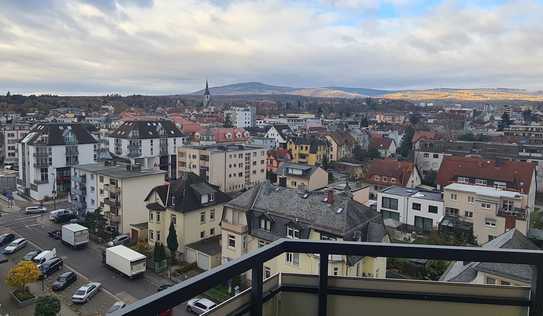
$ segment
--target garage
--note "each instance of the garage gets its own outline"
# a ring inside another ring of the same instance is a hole
[[[208,270],[219,265],[220,265],[220,251],[221,253],[220,245],[220,235],[205,239],[204,239],[186,246],[186,250],[185,259],[188,263],[196,262],[198,267],[203,270]]]

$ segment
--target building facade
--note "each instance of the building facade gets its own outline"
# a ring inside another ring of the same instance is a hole
[[[311,165],[321,164],[325,160],[330,160],[329,153],[329,148],[330,144],[326,140],[320,139],[316,137],[293,137],[288,140],[287,145],[287,149],[291,154],[291,158],[293,163],[299,163]]]
[[[328,172],[317,166],[312,166],[300,164],[288,163],[284,162],[280,164],[276,174],[276,184],[283,187],[308,191],[312,191],[324,188],[328,185]]]
[[[225,122],[228,119],[232,125],[232,127],[241,128],[250,128],[256,126],[256,107],[233,107],[228,110],[224,111]]]
[[[3,160],[4,165],[18,166],[19,161],[18,156],[18,149],[17,143],[27,135],[30,129],[30,126],[23,124],[10,124],[2,126],[0,137],[2,137],[0,146],[1,150],[0,156]]]

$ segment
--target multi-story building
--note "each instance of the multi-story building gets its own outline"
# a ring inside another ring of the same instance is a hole
[[[283,187],[312,191],[324,188],[328,185],[328,172],[318,166],[314,166],[284,162],[279,165],[279,167],[276,173],[276,184]]]
[[[527,235],[529,227],[530,210],[528,206],[528,195],[493,187],[457,183],[453,183],[444,187],[443,194],[445,210],[445,214],[457,216],[466,221],[473,223],[473,233],[479,244],[483,244],[501,234],[514,228]]]
[[[192,139],[192,144],[204,145],[223,144],[232,144],[247,143],[250,138],[250,133],[242,128],[209,128],[201,131],[195,132]]]
[[[347,132],[343,132],[338,131],[325,135],[325,137],[328,141],[330,145],[329,154],[330,152],[330,161],[338,161],[352,156],[355,143],[355,139]]]
[[[101,208],[109,227],[114,231],[121,233],[132,233],[131,226],[147,222],[148,212],[143,201],[144,197],[155,187],[164,183],[166,171],[154,169],[143,169],[138,165],[116,164],[112,162],[97,163],[77,165],[72,167],[72,189],[71,199],[76,209],[81,213],[94,212],[97,208]],[[137,236],[133,236],[136,241]]]
[[[531,125],[513,125],[507,128],[504,128],[503,132],[505,136],[509,136],[525,138],[531,144],[543,145],[543,126]]]
[[[167,171],[168,177],[173,178],[176,176],[176,148],[183,145],[186,141],[186,137],[172,121],[166,120],[151,121],[145,120],[136,120],[125,122],[111,133],[108,138],[109,142],[109,151],[117,156],[128,159],[134,164],[139,164],[145,169],[158,169]]]
[[[206,182],[203,178],[191,173],[185,173],[177,179],[153,188],[145,199],[148,211],[148,241],[150,245],[160,242],[166,245],[171,223],[175,228],[179,246],[178,251],[186,262],[198,262],[204,270],[221,263],[219,254],[216,261],[206,265],[209,260],[205,257],[215,255],[191,246],[197,243],[206,243],[209,249],[215,248],[220,249],[218,237],[221,233],[220,223],[222,216],[224,204],[231,199],[217,187]]]
[[[57,198],[67,195],[71,190],[71,167],[81,164],[95,163],[98,146],[97,140],[82,125],[61,123],[36,124],[18,144],[19,167],[18,190],[36,200],[41,200],[47,197]]]
[[[248,128],[256,126],[256,107],[233,107],[228,110],[224,111],[225,122],[228,118],[233,127],[240,128]]]
[[[322,163],[325,159],[330,160],[329,153],[329,148],[330,144],[325,140],[315,137],[293,137],[288,140],[287,145],[287,149],[291,154],[292,162],[306,164],[310,165],[314,165]]]
[[[18,150],[17,145],[18,141],[28,134],[30,127],[29,125],[18,123],[20,124],[11,124],[2,126],[0,134],[1,139],[0,142],[0,150],[1,148],[0,156],[3,160],[3,164],[11,166],[17,166],[19,161],[18,158]]]
[[[226,204],[221,222],[222,232],[222,258],[224,262],[236,259],[281,238],[320,240],[331,240],[389,242],[380,214],[361,204],[352,200],[351,191],[335,195],[333,190],[303,194],[294,189],[276,187],[266,182],[244,193]],[[343,256],[345,255],[331,255],[329,265],[330,274],[336,276],[368,277],[385,278],[386,258]],[[277,273],[293,273],[312,274],[318,272],[319,256],[312,254],[286,253],[264,263],[264,276],[268,277]]]
[[[437,192],[431,192],[410,188],[393,186],[378,192],[377,205],[377,211],[382,214],[384,220],[390,219],[395,223],[403,224],[410,228],[414,228],[416,231],[425,232],[436,230],[444,215],[443,199],[441,193]]]
[[[284,124],[277,124],[267,127],[267,130],[264,136],[267,138],[274,139],[275,141],[275,147],[277,147],[286,148],[288,137],[293,135],[294,133],[293,132],[288,125]]]
[[[495,188],[499,190],[515,192],[526,196],[527,206],[530,212],[534,210],[535,202],[536,186],[535,165],[529,162],[493,160],[486,160],[475,157],[465,157],[451,156],[444,159],[438,172],[436,181],[437,185],[440,190],[452,183],[456,183],[486,187]]]
[[[411,188],[413,188],[421,184],[421,178],[415,165],[409,161],[402,161],[391,159],[373,159],[368,166],[365,181],[370,184],[370,198],[374,200],[377,196],[377,192],[389,186],[401,186]]]
[[[234,144],[228,145],[207,145],[179,147],[177,152],[178,162],[178,176],[183,172],[192,172],[202,177],[211,184],[219,186],[220,190],[224,192],[231,192],[249,188],[264,181],[266,177],[266,152],[264,148],[250,145]]]

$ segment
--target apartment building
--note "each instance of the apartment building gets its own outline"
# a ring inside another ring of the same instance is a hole
[[[186,262],[197,262],[200,267],[206,270],[221,263],[220,253],[210,253],[209,250],[216,249],[220,250],[219,239],[221,232],[220,224],[222,216],[224,204],[230,200],[228,195],[220,191],[218,187],[208,183],[201,177],[193,173],[184,173],[177,179],[153,188],[145,199],[146,206],[148,210],[148,241],[150,245],[160,242],[166,245],[170,226],[174,224],[179,245],[178,252]],[[203,244],[207,247],[194,247]],[[210,259],[215,256],[215,260]]]
[[[312,191],[324,188],[328,185],[328,172],[318,166],[314,166],[284,162],[280,164],[276,174],[276,184],[283,187]]]
[[[77,165],[72,168],[72,193],[71,198],[74,205],[80,213],[89,212],[94,212],[97,208],[101,208],[110,229],[121,233],[131,233],[131,226],[148,222],[148,212],[143,201],[148,192],[165,181],[166,171],[154,169],[142,169],[140,165],[117,164],[110,162]],[[136,241],[139,236],[133,236]]]
[[[456,183],[494,188],[505,191],[509,191],[519,193],[526,196],[527,200],[527,207],[531,213],[535,205],[536,183],[535,167],[533,163],[517,161],[487,160],[475,157],[463,157],[451,156],[444,159],[438,172],[436,180],[438,188],[441,190],[448,185],[452,183]]]
[[[266,152],[264,148],[257,146],[237,144],[232,144],[228,145],[207,145],[179,147],[177,152],[178,160],[178,176],[183,172],[192,172],[202,177],[211,184],[219,186],[219,189],[224,192],[232,192],[250,188],[255,185],[264,181],[266,177]]]
[[[303,194],[294,189],[276,187],[266,182],[244,193],[226,204],[221,222],[222,232],[222,251],[223,263],[238,258],[280,238],[319,240],[335,240],[356,241],[389,242],[380,214],[363,205],[352,200],[350,192],[335,194],[333,190]],[[329,263],[330,275],[339,276],[368,277],[384,278],[386,270],[386,258],[362,257],[338,255],[331,255]],[[311,254],[286,253],[264,263],[264,276],[268,277],[279,272],[287,273],[318,274],[319,256]]]
[[[479,244],[483,244],[501,234],[514,228],[526,235],[528,232],[529,226],[530,210],[528,206],[528,195],[517,192],[508,191],[497,188],[458,183],[454,183],[445,186],[443,192],[445,211],[446,215],[452,215],[457,216],[466,221],[473,223],[473,233]]]
[[[95,163],[98,146],[97,140],[82,125],[65,123],[41,123],[32,128],[26,136],[18,143],[19,173],[17,182],[18,190],[36,200],[41,200],[47,197],[53,198],[67,195],[71,190],[71,167],[81,164]]]
[[[413,188],[421,184],[421,178],[415,165],[409,161],[402,161],[391,159],[375,159],[369,162],[367,170],[365,181],[370,184],[370,199],[376,199],[378,191],[390,186],[400,186]]]
[[[330,145],[330,150],[329,148],[330,156],[330,161],[338,161],[343,159],[352,157],[353,152],[356,141],[348,132],[342,132],[338,131],[325,135],[325,137],[328,141]]]
[[[309,137],[293,137],[288,140],[287,145],[287,149],[291,154],[292,162],[297,163],[301,163],[310,165],[314,165],[322,163],[325,159],[330,160],[329,152],[329,148],[330,144],[325,140],[315,137],[311,136]]]
[[[2,126],[0,133],[1,140],[0,141],[0,149],[1,147],[0,157],[3,158],[3,165],[18,166],[18,150],[17,145],[18,141],[24,138],[28,133],[30,129],[30,125],[23,124],[17,123],[19,124],[10,124]]]
[[[250,138],[250,133],[243,128],[238,128],[235,127],[231,128],[210,128],[195,132],[192,139],[191,143],[197,145],[229,144],[247,143]]]
[[[503,133],[506,136],[520,137],[529,140],[527,141],[531,144],[543,145],[543,126],[521,125],[512,125],[509,127],[504,129]]]
[[[228,110],[224,111],[224,115],[225,121],[229,119],[233,127],[240,128],[248,128],[256,126],[256,107],[233,107]]]
[[[187,139],[181,131],[172,121],[166,120],[137,120],[133,121],[126,121],[112,132],[108,137],[109,147],[109,151],[117,156],[128,159],[134,164],[139,164],[144,169],[158,169],[167,171],[168,177],[175,178],[176,174],[176,148],[183,145]]]
[[[430,192],[411,188],[399,187],[395,186],[384,189],[378,193],[377,204],[377,211],[381,213],[386,224],[389,218],[394,226],[404,225],[417,231],[422,232],[428,232],[433,230],[437,230],[439,224],[444,216],[444,205],[441,193],[437,192]]]

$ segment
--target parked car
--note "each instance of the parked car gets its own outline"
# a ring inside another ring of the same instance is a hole
[[[123,235],[119,235],[114,238],[109,242],[108,242],[107,246],[112,247],[112,246],[123,245],[127,245],[130,241],[130,236],[126,234],[121,234]]]
[[[114,303],[106,313],[106,315],[110,315],[119,310],[125,307],[126,305],[127,304],[121,301],[118,301]]]
[[[198,315],[206,312],[210,310],[216,306],[216,303],[206,298],[193,298],[187,302],[187,308],[186,306],[187,311]]]
[[[70,213],[63,213],[65,214],[60,214],[56,215],[54,219],[52,220],[56,223],[63,224],[71,221],[73,219],[78,217],[74,214]]]
[[[55,291],[59,291],[63,290],[69,286],[77,280],[77,275],[73,272],[69,271],[61,274],[52,285],[52,290]]]
[[[23,248],[27,245],[27,240],[23,238],[18,238],[13,241],[7,246],[4,249],[4,253],[7,254],[12,254],[19,250]]]
[[[44,250],[42,251],[31,260],[38,265],[39,265],[55,257],[56,257],[56,249],[54,248],[50,250]]]
[[[2,246],[6,245],[10,243],[14,240],[15,240],[16,236],[12,233],[8,233],[0,235],[0,246]]]
[[[163,291],[164,290],[172,286],[173,286],[173,284],[165,283],[167,284],[163,284],[158,287],[157,292]]]
[[[72,296],[72,302],[75,303],[85,303],[89,301],[93,296],[97,294],[100,287],[101,287],[101,283],[95,282],[91,282],[79,288]]]
[[[61,238],[61,230],[55,230],[48,232],[48,235],[50,238],[57,239],[57,240]]]
[[[25,255],[22,259],[22,260],[27,261],[32,261],[39,253],[40,255],[40,251],[31,251],[26,254]]]
[[[58,210],[51,211],[49,214],[49,218],[51,221],[55,221],[57,217],[63,215],[72,214],[72,212],[70,210],[66,209],[56,209]]]
[[[31,214],[41,214],[47,212],[47,207],[43,206],[28,206],[30,207],[26,207],[24,213],[28,215]]]
[[[55,272],[60,270],[61,269],[63,265],[63,261],[61,258],[55,257],[43,263],[38,266],[41,272],[41,276],[39,277],[43,278],[47,277]]]

